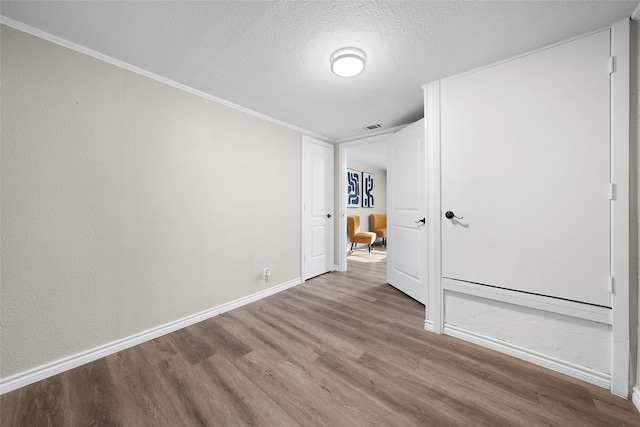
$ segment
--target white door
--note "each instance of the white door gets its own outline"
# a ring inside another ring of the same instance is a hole
[[[426,224],[427,202],[425,124],[423,119],[401,130],[388,139],[388,159],[387,182],[388,191],[387,224],[388,233],[387,246],[387,282],[426,306],[428,292],[427,273],[427,254],[428,230]]]
[[[606,30],[510,61],[447,80],[441,83],[442,271],[442,277],[610,307],[608,287],[610,242],[610,77],[609,73],[610,31]],[[446,218],[448,211],[457,217]]]
[[[334,212],[333,199],[333,158],[334,146],[308,137],[303,137],[303,270],[304,280],[314,277],[332,270],[334,261],[333,250],[333,218]]]

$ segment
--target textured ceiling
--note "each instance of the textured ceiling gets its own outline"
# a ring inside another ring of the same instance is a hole
[[[126,1],[0,2],[0,12],[3,16],[235,104],[334,140],[365,134],[364,126],[377,123],[389,128],[410,123],[422,117],[422,84],[607,26],[632,14],[639,1],[635,1],[253,1],[210,1],[186,2]],[[329,57],[334,50],[346,46],[356,46],[366,51],[368,62],[364,74],[348,79],[334,76],[329,69]]]

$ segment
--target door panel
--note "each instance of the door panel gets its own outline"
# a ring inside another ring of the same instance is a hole
[[[309,139],[305,139],[304,147],[305,193],[304,210],[305,222],[304,275],[305,280],[332,270],[333,266],[333,147],[327,144]]]
[[[442,211],[451,211],[463,219],[442,217],[442,273],[444,277],[606,306],[610,306],[608,290],[610,235],[610,154],[609,81],[610,31],[606,30],[507,62],[442,82],[441,94]]]
[[[312,239],[311,245],[312,247],[311,258],[315,259],[319,257],[326,256],[327,251],[326,248],[326,228],[323,224],[322,226],[312,227],[311,230]]]
[[[394,246],[393,267],[395,272],[406,275],[410,280],[420,281],[420,235],[422,230],[416,229],[414,225],[411,229],[403,226],[394,226],[393,229],[394,240],[403,244]]]
[[[388,229],[387,250],[387,282],[420,302],[426,305],[428,291],[427,272],[427,225],[418,221],[426,217],[427,208],[426,185],[426,150],[424,134],[424,120],[420,120],[393,135],[388,141],[388,166],[387,177],[388,195],[387,220]]]

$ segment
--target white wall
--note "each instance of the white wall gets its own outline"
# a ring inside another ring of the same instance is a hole
[[[361,231],[370,231],[369,215],[374,214],[387,214],[387,191],[386,170],[378,169],[366,164],[350,160],[348,157],[348,149],[347,152],[347,168],[357,170],[360,172],[367,172],[375,175],[375,193],[374,208],[365,208],[361,207],[357,208],[347,208],[347,215],[359,215],[361,220]],[[360,175],[361,179],[361,192],[362,190],[362,175]]]
[[[2,339],[0,350],[0,377],[4,378],[222,304],[300,277],[300,133],[205,99],[4,26],[1,35],[1,285],[0,320]],[[268,285],[261,278],[263,266],[271,266],[272,276]]]

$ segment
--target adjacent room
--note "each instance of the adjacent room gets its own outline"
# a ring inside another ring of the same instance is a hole
[[[0,422],[3,426],[162,425],[360,426],[529,425],[640,426],[639,233],[640,1],[132,1],[0,1]]]
[[[386,225],[387,191],[386,177],[387,161],[387,153],[386,135],[371,138],[367,138],[363,141],[355,141],[350,144],[346,143],[347,175],[347,186],[346,190],[347,204],[347,217],[357,217],[359,228],[352,230],[346,225],[350,237],[347,247],[347,255],[363,260],[371,258],[369,250],[366,257],[361,256],[364,252],[357,249],[368,249],[369,243],[374,252],[374,258],[382,258],[384,254],[377,254],[375,251],[382,252],[386,251]],[[353,235],[357,233],[373,233],[373,235],[366,235],[359,239],[353,239]]]

